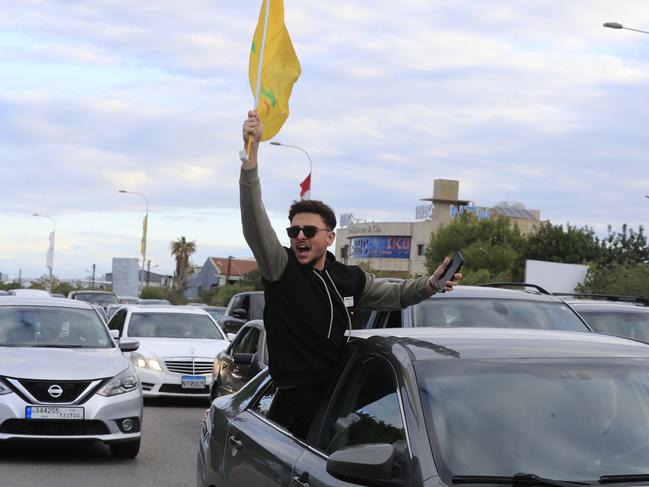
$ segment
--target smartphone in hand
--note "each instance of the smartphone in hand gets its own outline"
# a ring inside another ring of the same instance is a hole
[[[437,281],[438,288],[440,289],[440,292],[445,292],[446,282],[453,280],[453,276],[462,268],[464,261],[463,255],[460,250],[456,250],[452,258],[443,271],[441,276]]]

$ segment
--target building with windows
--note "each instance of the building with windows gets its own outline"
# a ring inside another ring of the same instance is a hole
[[[531,232],[540,222],[540,210],[529,210],[519,203],[502,202],[493,207],[478,207],[469,200],[459,198],[459,181],[442,179],[434,180],[432,197],[420,200],[428,203],[417,206],[415,218],[412,222],[363,222],[355,220],[351,214],[340,215],[341,227],[336,231],[335,254],[339,261],[350,264],[368,263],[372,271],[406,272],[416,276],[425,274],[425,248],[434,232],[463,213],[472,213],[479,219],[506,216],[525,234]]]
[[[197,299],[201,290],[208,290],[214,287],[231,283],[242,279],[243,275],[257,269],[257,264],[255,260],[251,259],[239,259],[232,257],[208,257],[202,267],[195,273],[190,276],[187,282],[187,288],[184,295],[189,299]]]

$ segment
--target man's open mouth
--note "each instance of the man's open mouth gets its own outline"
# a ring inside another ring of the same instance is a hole
[[[299,257],[304,257],[308,256],[309,252],[310,252],[311,248],[308,244],[304,243],[300,243],[296,245],[296,250]]]

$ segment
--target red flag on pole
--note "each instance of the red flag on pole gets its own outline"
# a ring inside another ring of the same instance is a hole
[[[301,199],[310,199],[311,176],[311,173],[309,173],[307,177],[300,183],[300,189],[301,187],[300,195]]]

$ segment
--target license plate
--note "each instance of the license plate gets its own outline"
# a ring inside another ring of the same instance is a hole
[[[70,420],[75,420],[84,419],[84,407],[60,407],[38,406],[26,406],[25,411],[25,419],[47,419]]]
[[[203,389],[206,385],[206,378],[203,376],[181,376],[181,387],[185,389]]]

